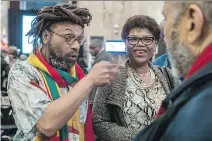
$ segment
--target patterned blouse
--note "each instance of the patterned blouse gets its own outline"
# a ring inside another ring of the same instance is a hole
[[[147,86],[143,84],[143,83],[139,76],[132,68],[128,67],[128,72],[127,85],[125,98],[124,105],[124,115],[125,121],[127,124],[129,128],[137,129],[141,129],[149,125],[154,121],[156,112],[160,105],[162,101],[166,96],[165,92],[160,82],[158,77],[154,74],[153,70],[150,70],[150,74],[151,78],[150,81],[150,85]]]

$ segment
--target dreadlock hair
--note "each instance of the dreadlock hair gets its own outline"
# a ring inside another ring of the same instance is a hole
[[[65,4],[59,5],[60,4],[53,6],[46,6],[42,8],[38,11],[37,15],[33,20],[31,24],[31,30],[25,35],[28,36],[28,41],[29,43],[33,43],[37,44],[38,40],[40,39],[41,43],[42,41],[41,39],[42,33],[46,28],[47,30],[54,24],[63,21],[69,21],[73,23],[73,24],[77,24],[84,28],[85,23],[88,27],[92,18],[92,16],[87,8],[81,8],[76,5]],[[32,38],[32,41],[30,42],[30,38]]]

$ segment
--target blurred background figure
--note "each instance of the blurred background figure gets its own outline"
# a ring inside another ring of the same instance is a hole
[[[90,45],[89,47],[91,55],[95,58],[94,59],[93,66],[97,63],[101,61],[106,61],[111,62],[112,60],[112,56],[105,51],[103,45],[103,44],[100,40],[96,39],[95,39],[93,40],[92,40]]]
[[[8,75],[10,68],[9,64],[5,61],[6,53],[4,50],[2,50],[1,55],[1,91],[6,91],[7,89],[7,81]]]
[[[8,97],[7,92],[8,76],[10,69],[9,61],[10,62],[9,56],[7,52],[7,49],[1,49],[1,84],[0,82],[1,88],[1,113],[0,111],[1,119],[1,138],[0,140],[5,141],[12,141],[12,137],[15,133],[17,130],[16,126],[15,125],[14,119],[12,115],[12,109],[11,104]]]
[[[18,51],[16,46],[10,46],[8,49],[7,53],[9,57],[9,64],[11,68],[15,62],[19,60],[18,57]]]
[[[5,59],[5,58],[7,55],[7,53],[5,49],[1,49],[1,58]]]
[[[91,54],[94,58],[94,61],[92,65],[93,66],[99,62],[101,61],[105,61],[112,62],[112,60],[113,60],[111,55],[107,53],[104,49],[103,43],[99,40],[97,39],[95,39],[91,41],[89,48],[89,50]],[[89,99],[91,103],[91,107],[92,107],[94,99],[96,94],[96,90],[98,89],[94,88],[90,94],[89,97]]]
[[[164,66],[171,68],[170,62],[168,56],[168,54],[166,53],[162,54],[160,57],[156,58],[156,59],[153,63],[153,65]]]
[[[23,61],[27,60],[27,56],[25,54],[21,54],[19,57],[20,60]]]
[[[9,57],[7,53],[7,50],[5,49],[1,49],[1,58],[5,60],[8,65],[9,63]]]
[[[158,48],[164,49],[165,53],[158,57],[153,61],[153,65],[164,66],[172,68],[171,67],[170,62],[168,56],[168,54],[166,52],[167,47],[164,39],[164,31],[163,33],[164,26],[164,22],[163,20],[160,24],[161,34],[161,40],[159,41]]]

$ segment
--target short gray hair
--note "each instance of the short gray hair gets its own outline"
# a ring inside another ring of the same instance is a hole
[[[90,46],[98,47],[102,48],[103,46],[102,41],[98,40],[99,39],[95,39],[91,41]]]
[[[21,54],[19,58],[19,59],[23,61],[26,60],[27,60],[27,56],[25,54]]]

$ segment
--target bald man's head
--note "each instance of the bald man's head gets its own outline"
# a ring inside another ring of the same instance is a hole
[[[164,18],[165,16],[164,32],[171,64],[174,71],[178,73],[176,74],[184,77],[200,54],[212,43],[212,15],[211,17],[212,9],[212,1],[191,1],[185,0],[187,1],[167,1],[164,3],[163,12]]]
[[[92,56],[95,56],[102,50],[103,46],[101,41],[97,39],[93,39],[95,40],[92,40],[90,46],[89,45],[90,52]]]

